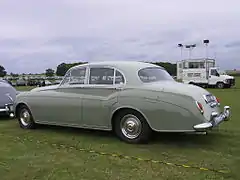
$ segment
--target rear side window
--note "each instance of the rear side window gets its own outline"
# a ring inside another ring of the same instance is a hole
[[[138,75],[141,81],[145,83],[152,82],[167,80],[171,80],[175,81],[174,80],[169,73],[165,70],[161,68],[155,67],[147,67],[149,68],[144,68],[138,71]]]

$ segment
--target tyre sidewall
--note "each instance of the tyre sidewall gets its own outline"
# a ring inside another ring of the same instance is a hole
[[[124,141],[128,143],[134,144],[143,143],[148,143],[152,133],[152,131],[144,117],[139,113],[134,111],[123,111],[119,113],[118,113],[115,119],[114,124],[114,130],[116,134],[120,139],[120,140]],[[141,134],[140,132],[139,136],[133,139],[130,139],[125,136],[122,132],[120,127],[121,119],[127,115],[133,115],[137,117],[140,121],[142,126]]]
[[[219,82],[221,83],[217,83],[217,88],[222,89],[224,88],[224,83]]]
[[[23,105],[23,107],[22,105],[18,111],[18,121],[21,128],[26,129],[31,129],[35,128],[35,122],[34,122],[32,114],[29,108],[25,105]],[[23,111],[28,111],[28,112],[30,115],[30,123],[27,124],[29,125],[25,125],[21,122],[20,117],[20,116]]]

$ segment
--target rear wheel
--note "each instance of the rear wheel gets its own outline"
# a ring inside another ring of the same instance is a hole
[[[114,130],[117,136],[122,140],[128,143],[135,143],[133,144],[140,143],[147,143],[151,137],[152,131],[144,117],[139,113],[135,111],[131,110],[123,110],[125,111],[120,111],[116,116],[114,120]]]
[[[32,129],[36,127],[36,125],[33,119],[33,117],[29,109],[26,105],[21,105],[18,110],[18,112],[17,116],[20,127],[24,129]]]

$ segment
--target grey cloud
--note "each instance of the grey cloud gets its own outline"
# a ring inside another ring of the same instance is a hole
[[[156,46],[164,44],[166,42],[162,40],[157,40],[153,41],[147,42],[143,44],[140,44],[140,46],[151,46],[158,45]]]
[[[232,47],[237,47],[239,42],[235,40],[240,38],[240,15],[239,8],[240,2],[236,0],[226,2],[225,0],[200,1],[184,0],[180,1],[172,0],[162,2],[155,0],[150,1],[140,0],[104,0],[100,1],[94,0],[53,0],[49,1],[45,0],[40,1],[24,0],[20,1],[10,0],[5,0],[1,2],[0,10],[1,14],[0,19],[1,24],[0,33],[0,60],[9,72],[33,72],[31,71],[43,72],[47,67],[55,68],[58,63],[65,62],[109,60],[135,60],[164,61],[175,62],[180,59],[180,49],[176,47],[178,43],[188,44],[189,43],[196,43],[197,47],[193,50],[192,57],[201,57],[205,56],[205,50],[202,41],[204,38],[210,39],[209,52],[209,56],[213,57],[216,55],[220,66],[224,69],[240,68],[239,55],[239,51]],[[185,49],[183,53],[184,58],[188,57],[188,53]]]
[[[240,46],[240,41],[235,41],[230,43],[229,43],[224,46],[227,48],[239,48]]]

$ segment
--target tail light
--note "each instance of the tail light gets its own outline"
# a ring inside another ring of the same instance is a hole
[[[196,103],[197,107],[202,114],[204,113],[203,106],[200,102],[196,101]]]
[[[220,99],[216,97],[215,98],[218,105],[219,107],[220,105]]]

